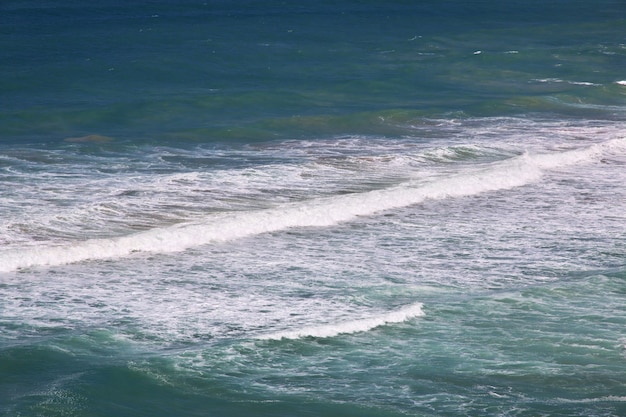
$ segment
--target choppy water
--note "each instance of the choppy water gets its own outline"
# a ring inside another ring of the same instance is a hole
[[[65,1],[2,2],[0,15],[0,416],[301,416],[538,416],[620,416],[626,413],[626,10],[620,1],[499,2],[356,2],[330,3],[181,1],[84,3]]]

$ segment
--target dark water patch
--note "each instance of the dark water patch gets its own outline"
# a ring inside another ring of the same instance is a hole
[[[229,388],[224,382],[211,376],[210,369],[203,378],[181,373],[172,367],[170,361],[140,359],[123,364],[108,363],[97,356],[79,357],[63,351],[42,347],[23,347],[3,350],[0,354],[0,368],[3,374],[0,384],[0,393],[7,402],[0,406],[0,411],[9,415],[31,415],[64,416],[77,414],[96,416],[165,416],[178,415],[201,416],[211,415],[230,416],[252,415],[257,416],[274,416],[279,415],[376,416],[381,414],[379,409],[353,403],[329,403],[304,395],[255,393],[255,389],[236,384]],[[397,415],[386,410],[384,415]]]

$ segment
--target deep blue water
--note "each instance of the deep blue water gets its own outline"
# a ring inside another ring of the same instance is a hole
[[[626,7],[623,1],[350,1],[338,2],[242,1],[4,1],[0,7],[0,416],[622,416],[626,414]]]

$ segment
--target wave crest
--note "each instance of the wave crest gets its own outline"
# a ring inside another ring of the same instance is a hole
[[[341,334],[350,334],[368,331],[384,325],[403,322],[416,317],[423,316],[422,303],[417,303],[395,311],[389,312],[381,315],[354,320],[337,323],[306,327],[297,330],[278,332],[260,336],[258,339],[267,340],[295,339],[311,337],[318,338],[323,338],[334,337]]]

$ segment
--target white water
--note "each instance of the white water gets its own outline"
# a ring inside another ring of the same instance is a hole
[[[275,340],[286,339],[294,339],[310,337],[322,338],[333,337],[338,335],[368,331],[387,324],[400,323],[424,315],[421,303],[417,303],[398,310],[370,317],[336,323],[305,327],[297,330],[286,331],[267,334],[260,336],[259,339]]]
[[[369,216],[387,210],[409,206],[431,199],[441,199],[468,196],[527,185],[539,180],[543,172],[571,165],[602,161],[604,155],[623,154],[626,149],[626,139],[613,139],[604,142],[577,149],[537,154],[526,154],[501,161],[470,166],[457,166],[455,171],[437,175],[433,178],[408,180],[397,185],[365,192],[346,194],[282,204],[266,209],[213,214],[196,221],[183,223],[167,227],[158,227],[142,232],[114,238],[90,239],[52,246],[31,246],[0,251],[0,272],[9,272],[24,268],[60,265],[90,260],[128,257],[137,252],[164,253],[176,252],[203,245],[233,240],[248,236],[298,227],[325,227],[352,220],[360,216]]]

